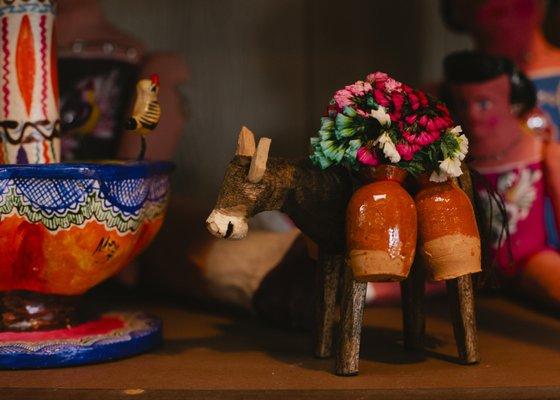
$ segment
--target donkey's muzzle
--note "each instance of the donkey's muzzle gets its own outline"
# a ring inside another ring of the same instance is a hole
[[[248,228],[246,219],[238,216],[225,214],[227,213],[214,210],[210,215],[206,221],[207,227],[210,233],[219,238],[232,239],[241,239],[246,236]]]
[[[232,234],[233,233],[234,225],[230,222],[228,222],[228,226],[224,238],[228,239]]]

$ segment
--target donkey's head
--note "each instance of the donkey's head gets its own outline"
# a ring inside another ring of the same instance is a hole
[[[270,182],[264,179],[271,140],[267,138],[261,138],[256,148],[254,134],[244,126],[239,135],[236,154],[234,158],[227,167],[221,192],[214,209],[206,221],[208,230],[217,237],[233,239],[240,239],[246,236],[248,229],[248,218],[268,208],[266,202],[272,190]]]

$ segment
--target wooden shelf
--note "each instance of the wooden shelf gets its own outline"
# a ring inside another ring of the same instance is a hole
[[[400,307],[375,307],[366,310],[366,321],[362,341],[362,357],[359,377],[334,377],[332,360],[317,360],[312,357],[309,335],[271,328],[250,317],[235,317],[191,309],[175,304],[156,304],[139,301],[135,306],[160,316],[164,319],[166,340],[163,347],[150,354],[106,364],[51,370],[0,372],[0,399],[141,399],[248,399],[257,398],[280,399],[367,399],[532,399],[560,397],[560,320],[499,298],[483,298],[478,301],[481,353],[484,360],[477,366],[458,366],[446,302],[442,299],[428,303],[428,351],[424,354],[409,353],[402,349]]]

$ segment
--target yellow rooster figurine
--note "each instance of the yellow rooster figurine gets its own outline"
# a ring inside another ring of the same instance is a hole
[[[153,74],[150,79],[141,79],[136,86],[137,90],[136,97],[131,117],[126,122],[125,129],[141,136],[141,150],[138,159],[143,161],[146,150],[146,137],[150,132],[156,128],[161,116],[161,111],[157,96],[159,91],[159,75]]]

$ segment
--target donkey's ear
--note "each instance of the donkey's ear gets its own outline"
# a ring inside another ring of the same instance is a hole
[[[251,157],[255,152],[255,139],[254,135],[247,127],[243,126],[239,134],[237,144],[236,155],[247,156]]]
[[[271,142],[271,139],[267,138],[261,138],[259,141],[258,146],[254,155],[251,162],[250,168],[248,174],[248,180],[253,183],[258,183],[263,177],[266,170],[267,160]]]

